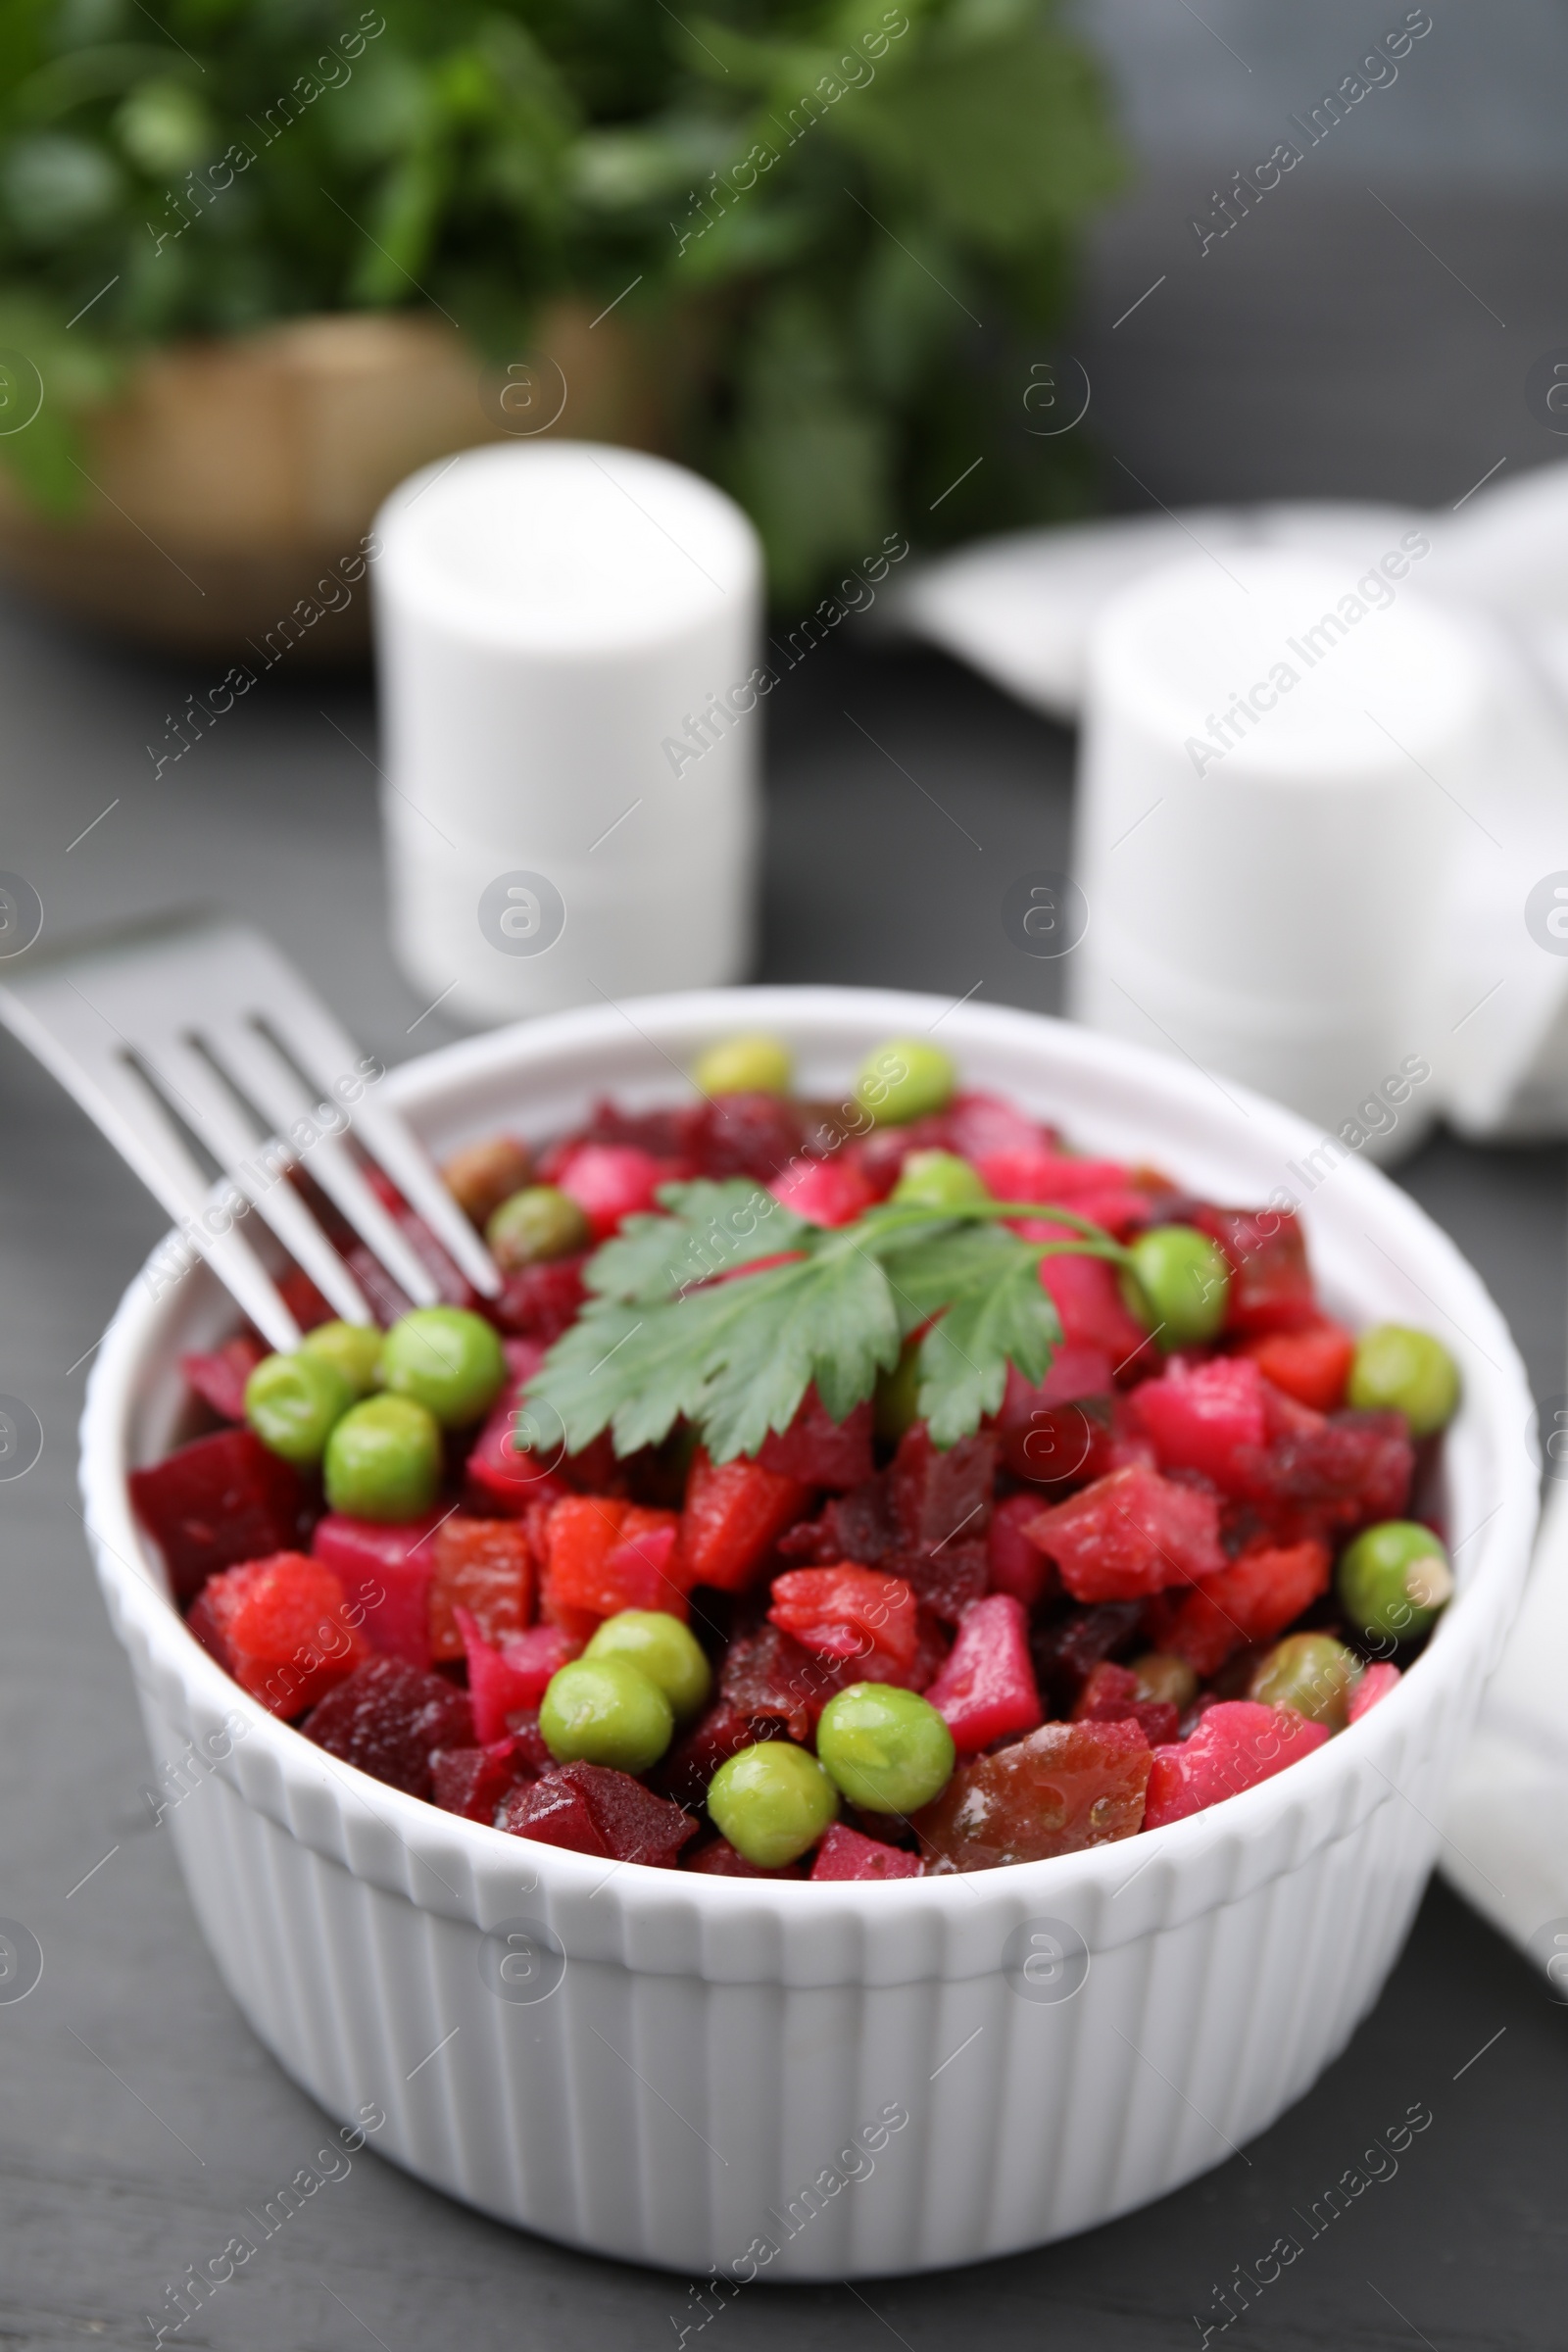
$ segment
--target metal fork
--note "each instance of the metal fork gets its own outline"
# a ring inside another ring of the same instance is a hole
[[[438,1302],[438,1285],[342,1140],[348,1130],[438,1239],[475,1289],[493,1298],[502,1284],[490,1254],[400,1116],[374,1094],[374,1066],[269,940],[249,927],[218,917],[195,916],[153,923],[29,957],[24,969],[0,985],[0,1018],[74,1097],[131,1166],[274,1349],[293,1349],[302,1334],[277,1286],[231,1219],[253,1206],[342,1319],[367,1326],[376,1320],[362,1288],[287,1174],[308,1158],[310,1173],[396,1284],[416,1306]],[[238,1190],[215,1209],[212,1182],[179,1133],[171,1112],[200,1141]]]

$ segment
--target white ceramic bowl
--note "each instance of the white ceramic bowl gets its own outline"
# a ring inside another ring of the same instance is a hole
[[[183,1629],[128,1510],[124,1472],[164,1450],[180,1411],[177,1354],[231,1324],[232,1308],[201,1271],[161,1300],[133,1282],[98,1356],[83,1422],[83,1489],[100,1577],[160,1766],[198,1743],[191,1791],[168,1813],[197,1916],[234,1999],[280,2064],[337,2119],[376,2102],[389,2120],[372,2143],[422,2179],[493,2215],[587,2249],[742,2283],[908,2272],[1010,2252],[1090,2227],[1188,2181],[1267,2126],[1343,2047],[1384,1984],[1433,1862],[1447,1778],[1515,1611],[1536,1513],[1528,1389],[1505,1326],[1473,1271],[1416,1206],[1372,1170],[1350,1162],[1312,1191],[1304,1214],[1325,1297],[1344,1315],[1434,1326],[1461,1360],[1466,1394],[1446,1456],[1459,1591],[1426,1655],[1363,1723],[1269,1782],[1205,1813],[1123,1844],[982,1875],[875,1886],[754,1882],[605,1864],[461,1821],[341,1766],[249,1701]],[[540,1135],[568,1122],[595,1093],[667,1102],[697,1049],[726,1031],[762,1025],[790,1038],[808,1092],[836,1094],[873,1043],[935,1025],[971,1085],[1005,1090],[1092,1151],[1156,1161],[1200,1194],[1263,1200],[1317,1141],[1295,1117],[1173,1060],[1023,1012],[879,993],[804,989],[717,992],[559,1014],[448,1049],[394,1073],[389,1090],[438,1150],[510,1122]]]

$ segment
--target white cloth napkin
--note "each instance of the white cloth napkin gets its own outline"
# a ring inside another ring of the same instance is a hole
[[[891,618],[906,629],[943,647],[1028,705],[1068,723],[1081,711],[1089,638],[1105,604],[1149,568],[1201,549],[1219,561],[1242,549],[1290,548],[1343,563],[1348,590],[1406,532],[1419,529],[1431,543],[1411,592],[1439,602],[1474,635],[1494,681],[1495,756],[1484,804],[1465,812],[1464,853],[1454,861],[1446,916],[1454,1048],[1444,1106],[1454,1125],[1474,1136],[1518,1139],[1568,1134],[1568,935],[1559,950],[1526,927],[1530,894],[1559,871],[1568,882],[1568,461],[1485,486],[1446,513],[1331,502],[1191,511],[993,537],[926,565],[898,589]]]

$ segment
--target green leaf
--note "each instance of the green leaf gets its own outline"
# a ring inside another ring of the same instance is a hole
[[[975,1281],[961,1293],[920,1343],[918,1410],[928,1424],[933,1444],[943,1449],[977,1430],[983,1417],[1001,1408],[1009,1360],[1032,1385],[1042,1380],[1061,1336],[1059,1320],[1031,1254],[1023,1250],[989,1280]]]
[[[745,1319],[730,1339],[723,1368],[726,1378],[711,1381],[703,1420],[705,1440],[715,1461],[758,1450],[769,1431],[787,1428],[813,1379],[829,1415],[839,1421],[873,1391],[877,1371],[896,1364],[900,1341],[897,1315],[884,1271],[873,1255],[835,1234],[806,1262],[756,1278],[756,1288],[767,1282],[777,1287],[763,1308]],[[726,1286],[743,1295],[755,1285]]]
[[[634,1215],[591,1259],[584,1275],[590,1291],[625,1300],[651,1301],[672,1298],[721,1273],[799,1246],[813,1230],[753,1180],[738,1179],[670,1184],[660,1188],[659,1198],[668,1213]]]
[[[906,1335],[968,1291],[996,1281],[1021,1259],[1036,1268],[1036,1254],[1019,1238],[995,1225],[949,1225],[937,1236],[931,1228],[918,1228],[906,1238],[901,1235],[883,1261],[899,1306],[902,1328]]]

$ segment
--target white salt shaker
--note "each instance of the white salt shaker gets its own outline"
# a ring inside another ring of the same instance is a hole
[[[1146,577],[1108,606],[1093,636],[1081,760],[1075,875],[1088,901],[1088,930],[1068,965],[1071,1010],[1087,1024],[1185,1054],[1221,1082],[1230,1076],[1294,1106],[1348,1149],[1387,1158],[1411,1145],[1438,1112],[1453,1015],[1445,970],[1444,919],[1453,856],[1487,844],[1471,827],[1485,818],[1487,675],[1467,634],[1418,596],[1426,534],[1395,527],[1389,549],[1360,576],[1320,558],[1281,553],[1192,557]]]
[[[416,989],[479,1024],[623,995],[720,984],[743,976],[752,953],[760,722],[761,555],[755,530],[734,502],[693,473],[652,456],[605,445],[551,440],[481,448],[425,468],[401,485],[377,514],[374,603],[384,766],[383,811],[394,954]]]

